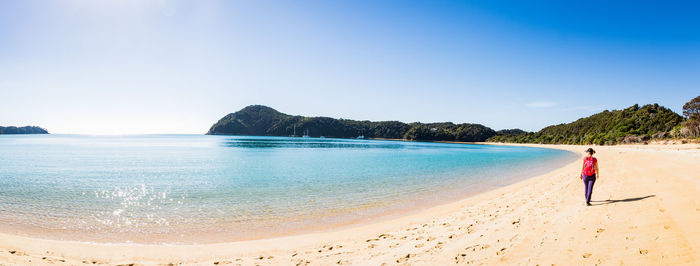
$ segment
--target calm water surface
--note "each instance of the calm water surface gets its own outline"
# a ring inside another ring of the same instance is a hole
[[[117,136],[44,135],[0,135],[0,232],[36,237],[81,241],[155,243],[205,243],[250,239],[318,230],[372,220],[384,215],[401,213],[458,199],[472,193],[508,184],[560,166],[574,159],[576,155],[563,151],[535,148],[457,144],[367,140],[234,136],[170,135]]]

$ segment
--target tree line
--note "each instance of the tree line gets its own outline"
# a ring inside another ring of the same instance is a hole
[[[682,116],[665,107],[655,104],[651,104],[640,106],[636,104],[621,110],[608,110],[571,122],[546,127],[537,132],[529,132],[518,129],[507,129],[496,131],[484,125],[467,123],[457,124],[449,122],[435,123],[405,123],[398,121],[363,121],[325,117],[308,117],[284,114],[266,106],[258,105],[249,106],[223,117],[210,128],[208,134],[276,136],[306,135],[314,137],[356,138],[360,136],[367,138],[401,139],[425,141],[499,142],[557,144],[589,144],[608,145],[643,142],[654,139],[681,138],[700,138],[700,95],[684,105]]]
[[[604,111],[570,123],[548,126],[537,132],[523,132],[506,134],[505,132],[500,132],[486,141],[493,142],[528,143],[557,144],[590,144],[607,145],[644,142],[655,139],[682,138],[700,138],[700,95],[687,103],[683,107],[684,118],[666,107],[655,104],[640,106],[636,104],[622,110]]]
[[[483,125],[466,123],[456,124],[450,122],[436,123],[405,123],[398,121],[363,121],[344,119],[337,119],[326,117],[314,117],[294,116],[281,113],[269,107],[260,105],[247,106],[239,111],[225,116],[212,126],[207,134],[253,135],[276,136],[286,136],[307,134],[311,137],[317,137],[356,138],[362,136],[367,138],[403,139],[412,140],[435,141],[460,141],[471,142],[484,141],[490,137],[495,136],[496,132],[492,129]]]

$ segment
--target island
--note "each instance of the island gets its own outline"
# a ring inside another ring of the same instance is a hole
[[[40,127],[34,126],[30,126],[18,127],[12,126],[4,127],[0,126],[0,134],[49,134],[49,132],[45,129]]]

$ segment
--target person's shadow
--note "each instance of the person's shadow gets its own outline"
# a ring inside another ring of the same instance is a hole
[[[647,195],[647,196],[631,198],[615,200],[602,200],[604,201],[596,200],[591,200],[592,203],[598,203],[596,204],[590,204],[593,205],[602,205],[615,203],[622,202],[631,202],[643,200],[651,197],[655,197],[655,195]]]

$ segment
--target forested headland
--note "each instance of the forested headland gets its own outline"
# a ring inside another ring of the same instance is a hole
[[[308,117],[284,114],[270,107],[259,105],[252,105],[234,113],[228,114],[213,125],[207,134],[218,135],[249,135],[272,136],[287,136],[307,134],[311,137],[355,138],[359,137],[432,141],[454,141],[475,142],[484,141],[490,137],[495,136],[496,132],[492,129],[483,125],[466,123],[456,124],[450,122],[434,123],[405,123],[397,121],[379,121],[379,122],[338,119],[327,117]]]
[[[40,127],[32,126],[17,127],[13,126],[5,127],[0,126],[0,134],[48,134],[48,131],[45,129]]]
[[[537,132],[521,132],[514,134],[501,133],[488,139],[489,142],[527,143],[556,144],[589,144],[606,145],[636,143],[644,143],[652,140],[675,139],[692,139],[700,137],[700,95],[686,103],[683,107],[683,116],[680,115],[665,107],[655,104],[640,106],[636,104],[621,110],[604,111],[575,121],[570,123],[548,126]]]
[[[467,123],[455,124],[450,122],[430,123],[406,123],[398,121],[363,121],[325,117],[308,117],[284,114],[270,107],[259,105],[248,106],[234,113],[228,114],[212,125],[207,134],[216,135],[298,136],[305,135],[313,137],[355,138],[359,137],[427,141],[496,142],[553,144],[589,144],[608,145],[646,142],[652,140],[679,138],[691,139],[700,137],[700,96],[683,105],[683,116],[657,104],[636,105],[620,110],[607,110],[572,122],[549,126],[535,132],[529,132],[518,129],[507,129],[496,131],[484,125]]]

